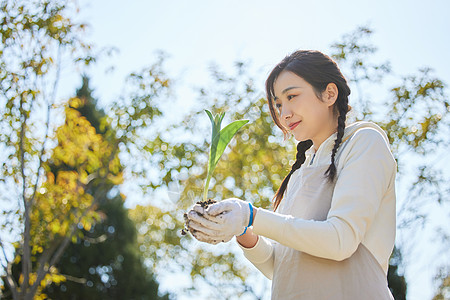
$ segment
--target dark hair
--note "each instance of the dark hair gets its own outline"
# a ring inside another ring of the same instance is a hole
[[[338,89],[338,96],[333,106],[333,112],[334,116],[338,116],[337,137],[332,151],[331,160],[331,164],[325,173],[329,181],[334,181],[336,174],[335,155],[344,135],[346,116],[347,112],[351,110],[351,106],[348,103],[348,97],[351,91],[337,64],[328,56],[317,50],[298,50],[287,56],[279,63],[275,67],[269,75],[265,83],[266,91],[266,95],[272,118],[277,126],[282,130],[286,139],[289,133],[285,127],[281,125],[278,115],[274,106],[274,82],[282,71],[289,71],[301,77],[310,84],[311,84],[317,97],[322,101],[322,93],[326,88],[329,83],[335,83]],[[274,212],[282,199],[289,180],[294,171],[300,168],[306,158],[305,153],[314,143],[309,139],[304,141],[300,141],[297,146],[296,160],[287,176],[284,179],[274,197]]]

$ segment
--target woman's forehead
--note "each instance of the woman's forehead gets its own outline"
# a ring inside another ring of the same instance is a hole
[[[284,71],[279,74],[279,76],[275,79],[274,84],[274,88],[275,92],[280,92],[289,85],[295,85],[300,87],[304,87],[308,85],[308,83],[301,77],[292,72],[288,71]]]
[[[291,72],[284,72],[284,75],[282,72],[275,81],[273,86],[274,100],[276,100],[287,92],[292,89],[299,89],[306,88],[308,84],[304,79]]]

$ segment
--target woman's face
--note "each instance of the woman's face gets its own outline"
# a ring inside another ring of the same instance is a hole
[[[322,94],[322,102],[316,95],[312,86],[301,77],[289,71],[282,71],[274,82],[274,106],[278,113],[281,124],[292,133],[297,141],[303,141],[309,139],[313,141],[314,147],[317,151],[321,143],[337,130],[337,120],[333,116],[333,105],[337,98],[338,92],[337,87],[334,83],[330,83]]]

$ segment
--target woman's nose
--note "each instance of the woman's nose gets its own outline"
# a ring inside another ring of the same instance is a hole
[[[282,108],[281,113],[281,118],[284,120],[286,120],[290,118],[292,113],[291,112],[286,106],[285,104]]]

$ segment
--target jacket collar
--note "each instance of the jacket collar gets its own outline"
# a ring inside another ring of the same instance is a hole
[[[319,161],[326,157],[327,159],[331,154],[331,152],[334,146],[334,142],[337,137],[337,131],[328,137],[319,147],[316,152],[313,145],[308,149],[307,149],[305,153],[307,160],[305,163],[309,163],[313,155],[315,154],[313,164],[319,163]],[[344,135],[342,139],[341,145],[354,133],[359,129],[365,127],[370,127],[375,129],[381,133],[388,144],[389,144],[388,138],[384,130],[380,126],[373,122],[369,121],[357,121],[346,126],[344,130]]]

